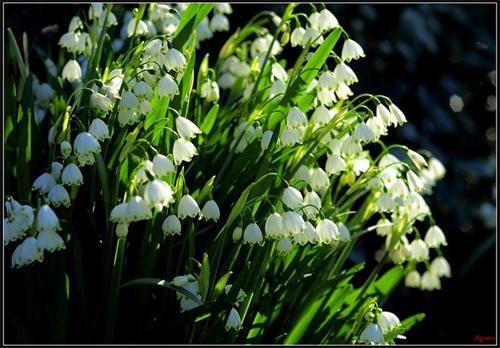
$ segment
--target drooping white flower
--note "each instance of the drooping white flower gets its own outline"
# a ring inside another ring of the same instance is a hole
[[[386,334],[400,326],[401,324],[399,319],[394,313],[386,311],[384,311],[378,316],[377,321],[377,323],[382,331],[383,334]]]
[[[316,29],[312,27],[308,27],[305,31],[303,35],[303,39],[302,41],[304,46],[310,42],[312,43],[311,47],[315,47],[323,43],[324,39],[320,32]]]
[[[378,199],[376,205],[377,210],[380,212],[390,212],[394,210],[394,201],[391,196],[387,193],[383,193]]]
[[[209,102],[215,103],[219,100],[220,94],[219,88],[218,84],[214,81],[210,80],[208,80],[202,84],[200,94],[201,97]]]
[[[296,233],[302,233],[305,229],[305,223],[302,217],[302,216],[295,212],[291,211],[286,211],[283,217],[282,224],[283,222],[283,228],[285,235],[292,236]]]
[[[291,35],[291,39],[290,37],[292,47],[301,46],[305,46],[304,37],[306,31],[304,28],[300,27],[296,27],[292,32]]]
[[[80,170],[77,165],[73,163],[68,163],[70,164],[67,164],[63,171],[61,176],[61,180],[64,185],[75,185],[79,186],[79,185],[83,184],[83,176]]]
[[[320,192],[320,193],[325,191],[329,186],[330,185],[330,181],[327,174],[326,173],[323,169],[318,167],[319,168],[314,168],[311,170],[310,183],[313,189],[314,190]]]
[[[318,27],[320,31],[327,31],[335,28],[339,26],[339,23],[337,19],[333,14],[332,12],[325,8],[319,12],[319,18]]]
[[[358,140],[353,137],[354,136],[350,136],[342,143],[341,150],[342,154],[346,156],[349,156],[354,155],[362,151],[362,147]]]
[[[57,184],[53,175],[49,173],[45,173],[41,175],[34,181],[34,182],[31,189],[34,191],[39,190],[41,194],[46,194]]]
[[[183,162],[183,161],[188,162],[192,161],[193,156],[197,155],[198,153],[195,146],[189,141],[182,138],[178,138],[174,143],[173,148],[173,155],[175,164],[179,164]]]
[[[220,212],[219,208],[217,204],[214,200],[208,200],[204,205],[202,209],[202,215],[207,221],[211,219],[216,222],[219,220],[220,216]]]
[[[152,168],[155,175],[159,177],[170,174],[171,173],[175,173],[176,171],[175,167],[171,160],[168,157],[161,154],[158,154],[154,156],[152,163],[153,164]]]
[[[378,324],[373,323],[369,323],[364,329],[359,337],[359,338],[358,342],[362,343],[379,345],[385,343],[384,339],[384,335]]]
[[[441,246],[441,245],[446,246],[447,244],[446,238],[442,230],[439,226],[435,225],[432,225],[427,231],[424,240],[427,247],[432,248],[437,248]]]
[[[94,138],[92,134],[85,132],[80,132],[76,137],[73,145],[74,153],[77,157],[78,162],[81,166],[88,164],[92,165],[94,163],[94,159],[93,154],[101,152],[101,148],[99,142]]]
[[[416,167],[420,170],[421,169],[428,166],[428,164],[426,160],[423,156],[416,152],[410,149],[408,149],[407,154],[408,156]]]
[[[343,223],[340,222],[336,225],[338,226],[339,234],[339,238],[340,242],[344,242],[342,243],[349,242],[351,239],[351,235],[348,229]]]
[[[407,122],[407,120],[404,114],[395,104],[391,103],[389,106],[389,109],[394,118],[397,122],[400,126],[401,125]]]
[[[64,205],[65,207],[69,207],[71,203],[69,195],[67,191],[64,187],[63,185],[55,185],[50,191],[47,197],[48,202],[55,207],[59,207],[60,205]]]
[[[115,206],[112,210],[110,214],[110,221],[121,224],[127,224],[131,222],[130,218],[127,214],[127,209],[128,203],[122,202]]]
[[[271,70],[272,76],[277,79],[282,81],[286,81],[288,78],[288,76],[286,70],[278,63],[273,63]]]
[[[309,219],[316,217],[320,208],[321,208],[321,199],[318,194],[314,191],[309,191],[311,192],[307,192],[304,196],[304,206],[305,206],[303,210],[306,215]]]
[[[328,175],[337,175],[342,172],[346,170],[346,164],[344,160],[340,155],[334,154],[328,156],[325,166],[326,171]]]
[[[353,134],[353,138],[361,142],[369,143],[375,140],[375,135],[371,129],[367,124],[363,123],[359,123],[355,128]]]
[[[216,13],[220,13],[229,14],[233,13],[232,7],[231,7],[230,3],[217,3],[215,6],[214,10]]]
[[[134,222],[143,220],[147,220],[152,217],[152,213],[150,208],[147,203],[142,197],[138,196],[134,196],[127,202],[126,209],[126,214],[130,222]]]
[[[73,83],[73,82],[80,81],[82,77],[82,71],[80,66],[78,62],[77,61],[72,59],[67,62],[63,68],[62,73],[62,78],[68,80],[68,82]]]
[[[405,277],[405,285],[406,287],[415,288],[420,288],[421,284],[421,277],[418,271],[412,270],[414,271],[410,271]]]
[[[316,228],[319,238],[320,241],[325,244],[330,244],[336,241],[339,241],[340,237],[340,233],[335,223],[328,219],[323,219],[317,224]]]
[[[229,21],[227,17],[222,13],[217,13],[211,18],[210,23],[210,29],[214,32],[218,32],[229,31]]]
[[[348,63],[353,59],[357,60],[361,57],[365,57],[365,54],[361,46],[355,41],[351,39],[347,39],[344,43],[341,56],[342,60]]]
[[[238,332],[241,328],[241,319],[238,312],[237,313],[236,309],[232,308],[230,312],[227,320],[225,326],[225,330],[228,331],[232,329],[234,329]]]
[[[102,94],[95,91],[93,91],[90,97],[90,105],[95,108],[105,113],[111,111],[113,108],[113,103],[107,96]]]
[[[333,75],[335,79],[338,83],[340,82],[344,82],[345,84],[350,85],[356,82],[358,82],[358,79],[356,75],[352,69],[346,64],[343,62],[339,62],[341,63],[337,64],[333,72]]]
[[[333,118],[334,116],[334,112],[322,105],[319,105],[314,111],[311,117],[311,120],[313,124],[317,127],[319,127],[329,123]]]
[[[161,78],[158,83],[158,94],[159,96],[168,97],[170,98],[174,96],[179,94],[178,86],[175,80],[168,74],[167,74]]]
[[[285,255],[289,253],[293,248],[293,246],[289,238],[283,238],[279,240],[276,246],[276,249],[279,255]]]
[[[218,77],[217,82],[220,88],[225,89],[231,89],[234,84],[236,80],[236,76],[230,73],[226,72],[224,72]]]
[[[184,117],[177,117],[175,121],[178,134],[183,138],[187,140],[188,140],[197,136],[196,135],[201,133],[201,131],[197,126],[197,125],[188,119]]]
[[[269,130],[268,130],[264,132],[261,141],[261,146],[262,150],[266,150],[269,146],[273,135],[273,132]]]
[[[54,232],[62,229],[61,228],[58,217],[52,209],[47,205],[43,205],[38,209],[35,221],[37,232]]]
[[[417,261],[424,261],[429,259],[429,250],[427,246],[424,242],[424,241],[420,239],[417,239],[412,241],[410,245],[411,249],[411,259]]]
[[[164,207],[168,208],[170,204],[174,202],[173,192],[169,184],[159,179],[155,179],[155,180],[148,182],[145,187],[143,196],[146,203],[151,207],[157,210],[161,211]]]
[[[308,120],[305,114],[299,108],[294,106],[289,111],[287,115],[286,120],[287,126],[291,128],[295,128],[308,125],[307,124]]]
[[[298,143],[301,143],[302,139],[302,137],[299,130],[295,129],[287,128],[285,128],[282,133],[280,137],[280,141],[283,146],[292,146]]]
[[[103,141],[110,138],[110,136],[108,128],[105,122],[98,118],[97,118],[92,121],[92,122],[89,128],[89,133],[95,138],[99,141]]]
[[[210,27],[210,24],[207,17],[205,17],[201,22],[197,29],[196,28],[197,36],[197,40],[201,42],[212,38],[213,36],[213,32]]]
[[[441,288],[441,283],[439,277],[432,272],[431,271],[427,271],[422,275],[421,280],[420,288],[423,290],[429,290],[429,291],[442,289]]]
[[[36,238],[38,248],[43,251],[46,250],[50,252],[55,252],[53,251],[65,249],[65,245],[64,241],[58,233],[54,232],[45,231],[39,233]]]
[[[411,170],[409,170],[406,174],[407,181],[409,187],[412,192],[421,192],[424,186],[423,182],[417,174]]]
[[[266,236],[270,238],[276,239],[284,237],[286,234],[284,230],[283,223],[283,219],[282,217],[279,213],[275,212],[271,214],[270,214],[267,219],[265,224],[265,228]]]
[[[181,223],[177,216],[173,215],[169,215],[163,222],[162,224],[162,228],[163,232],[167,235],[176,235],[174,234],[180,235],[181,233]]]
[[[312,244],[315,244],[321,241],[320,238],[320,237],[315,227],[308,221],[307,220],[305,224],[306,226],[304,233],[307,235],[307,241]]]
[[[245,229],[243,235],[243,244],[247,244],[252,245],[257,244],[261,245],[263,242],[263,237],[262,232],[259,226],[255,223],[250,223]]]
[[[64,167],[62,163],[58,162],[55,161],[51,163],[51,175],[55,178],[53,179],[58,180]]]
[[[180,219],[184,219],[188,216],[192,218],[194,218],[200,214],[201,212],[197,202],[194,199],[191,195],[185,195],[180,199],[178,207],[178,214],[177,214]]]
[[[366,121],[366,125],[370,128],[375,136],[375,140],[377,140],[382,136],[388,135],[387,134],[387,129],[385,124],[381,117],[375,116],[376,117],[371,117]]]
[[[451,277],[451,269],[450,265],[447,260],[443,257],[442,256],[438,256],[431,262],[430,269],[432,273],[439,277]]]
[[[395,179],[392,184],[389,188],[389,194],[394,198],[401,198],[405,199],[408,195],[409,194],[409,190],[404,180],[400,179]]]
[[[183,70],[187,64],[184,56],[181,52],[174,48],[170,48],[166,53],[164,57],[164,64],[167,69],[168,70],[172,70],[176,71]]]
[[[127,237],[128,233],[129,224],[126,224],[118,223],[115,229],[115,233],[118,238],[120,239],[124,239]]]
[[[310,171],[308,167],[304,165],[301,165],[298,169],[293,178],[294,179],[298,181],[302,181],[309,182],[310,176]]]
[[[380,103],[376,106],[376,117],[381,120],[383,120],[384,124],[386,127],[390,125],[395,125],[397,124],[397,120],[387,107]]]
[[[437,158],[434,157],[429,160],[429,169],[434,179],[435,180],[439,180],[443,178],[446,172],[446,170],[444,166]]]
[[[132,18],[128,23],[127,28],[127,36],[131,38],[134,34],[138,36],[142,36],[148,34],[148,28],[147,23],[141,20],[138,23],[136,18]]]
[[[12,267],[16,267],[18,268],[22,266],[30,264],[35,261],[41,262],[43,259],[43,251],[39,248],[37,244],[37,240],[33,237],[28,237],[16,248],[12,256]]]
[[[387,219],[383,218],[379,220],[376,225],[376,231],[377,235],[382,236],[387,236],[391,233],[392,229],[392,223]]]
[[[73,32],[71,31],[64,34],[60,39],[58,43],[61,47],[66,48],[69,53],[80,54],[90,50],[92,46],[92,42],[88,33],[82,32]]]
[[[289,186],[283,191],[282,200],[285,205],[289,208],[295,210],[299,208],[303,205],[303,198],[301,192],[296,189],[296,188]]]

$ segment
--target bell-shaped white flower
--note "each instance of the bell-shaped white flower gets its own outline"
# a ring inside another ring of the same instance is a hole
[[[314,190],[320,192],[320,193],[326,191],[330,184],[330,181],[327,174],[326,173],[323,169],[318,167],[319,168],[314,168],[311,170],[310,183],[313,189]]]
[[[89,133],[95,138],[99,141],[103,141],[110,138],[109,131],[107,126],[105,122],[98,118],[97,118],[92,121],[92,122],[89,128]]]
[[[431,158],[429,161],[429,169],[431,173],[434,180],[439,180],[443,178],[446,173],[446,170],[443,164],[436,158]]]
[[[447,260],[443,257],[442,256],[438,256],[431,262],[430,269],[432,273],[439,277],[443,277],[443,276],[448,278],[451,277],[451,269],[450,265]]]
[[[196,135],[201,133],[201,130],[197,127],[198,126],[188,119],[184,117],[177,117],[175,121],[178,134],[183,138],[188,140],[192,138],[196,137]]]
[[[350,156],[355,155],[362,151],[362,147],[358,140],[353,136],[349,136],[342,144],[341,149],[342,154],[346,156]]]
[[[47,205],[43,205],[38,209],[35,221],[37,232],[54,232],[62,229],[61,228],[58,217],[52,209]]]
[[[298,181],[304,181],[308,183],[310,179],[310,171],[308,167],[304,165],[301,165],[298,169],[293,178],[294,179]]]
[[[61,180],[64,185],[76,185],[78,186],[83,184],[83,176],[80,170],[77,165],[73,163],[68,163],[70,164],[67,164],[63,171],[61,175]]]
[[[210,102],[214,103],[218,101],[220,96],[220,92],[218,84],[214,81],[210,80],[207,80],[207,81],[203,83],[200,89],[200,96],[204,99]]]
[[[340,233],[338,229],[337,225],[328,219],[323,219],[317,224],[316,228],[320,241],[325,244],[330,244],[340,240]]]
[[[289,111],[287,115],[286,120],[287,126],[291,128],[295,128],[308,125],[307,124],[308,120],[305,114],[299,108],[294,106]]]
[[[180,235],[181,233],[181,223],[177,216],[173,215],[169,215],[163,222],[162,225],[162,229],[165,235]]]
[[[365,57],[365,54],[361,46],[355,41],[351,39],[347,39],[344,43],[342,50],[341,56],[342,60],[348,63],[353,59],[357,60],[361,57]]]
[[[53,252],[57,250],[61,250],[65,249],[65,245],[64,241],[58,233],[54,232],[45,231],[41,232],[37,235],[36,241],[37,241],[38,248],[42,250],[46,250],[50,252]]]
[[[288,75],[285,69],[278,63],[273,63],[271,70],[272,76],[277,79],[282,81],[286,81],[288,79]]]
[[[138,196],[133,196],[127,203],[126,210],[126,214],[131,222],[133,222],[150,219],[152,217],[152,213],[150,208],[147,203],[142,197]]]
[[[300,46],[304,46],[305,45],[304,36],[306,31],[304,28],[300,27],[297,27],[292,31],[290,39],[292,47]]]
[[[311,219],[315,217],[318,213],[318,212],[321,207],[321,199],[318,194],[314,191],[309,191],[311,192],[307,192],[304,196],[304,208],[303,210],[307,217],[307,218]]]
[[[120,239],[124,239],[127,237],[128,233],[129,224],[118,223],[115,229],[115,233],[118,238]]]
[[[404,114],[395,104],[391,103],[389,106],[389,109],[394,118],[397,122],[400,126],[401,125],[407,122],[407,120]]]
[[[62,73],[62,78],[67,80],[71,83],[76,82],[81,80],[82,76],[82,72],[81,68],[79,64],[76,60],[72,59],[67,62],[63,68]]]
[[[285,255],[291,252],[293,248],[293,246],[289,238],[283,238],[279,240],[276,246],[276,249],[279,255]]]
[[[230,73],[224,72],[226,73],[223,73],[218,77],[217,82],[218,86],[223,89],[231,89],[234,84],[236,80],[236,76]]]
[[[342,243],[348,242],[351,240],[351,236],[350,232],[346,226],[342,223],[340,221],[337,225],[339,233],[339,238],[340,242],[344,242]]]
[[[168,97],[170,98],[174,96],[179,94],[178,86],[175,80],[168,74],[164,75],[159,81],[158,86],[158,95],[164,97]]]
[[[105,113],[111,111],[113,108],[113,102],[106,96],[102,94],[95,91],[93,91],[90,97],[90,105],[95,108]]]
[[[147,24],[143,21],[141,20],[140,19],[138,23],[136,18],[132,18],[128,23],[127,28],[127,36],[131,38],[134,34],[138,36],[142,36],[147,34],[149,30]]]
[[[168,70],[172,70],[177,71],[182,70],[185,68],[186,64],[186,60],[184,56],[181,52],[174,48],[170,48],[166,53],[164,57],[164,64],[167,69]]]
[[[339,155],[334,154],[328,156],[325,166],[326,171],[328,175],[337,175],[342,172],[346,170],[347,165],[343,158]]]
[[[424,242],[424,241],[420,239],[416,239],[410,244],[411,250],[411,259],[417,261],[423,261],[428,260],[429,256],[429,250],[427,246]]]
[[[354,139],[358,140],[358,141],[367,143],[371,142],[375,140],[375,135],[369,126],[364,123],[359,123],[355,128],[353,134]]]
[[[409,188],[412,192],[421,192],[424,186],[423,182],[417,174],[411,170],[409,170],[406,174],[406,176]]]
[[[392,223],[387,219],[383,218],[378,221],[376,225],[376,231],[377,235],[382,236],[387,236],[391,233],[392,229]]]
[[[245,229],[243,235],[243,244],[247,244],[251,245],[258,244],[260,245],[263,244],[263,235],[261,230],[259,226],[255,223],[250,223]]]
[[[91,155],[95,153],[99,153],[101,150],[100,144],[92,134],[85,132],[80,132],[76,137],[73,146],[75,154],[80,163],[80,157],[83,158],[87,156]],[[88,164],[87,162],[82,164]]]
[[[147,160],[142,162],[136,174],[136,179],[138,183],[144,183],[148,182],[150,177],[147,175],[152,175],[154,174],[153,169],[153,163],[149,160]]]
[[[202,215],[207,221],[211,219],[216,222],[219,220],[220,216],[220,212],[219,208],[217,204],[214,200],[208,200],[204,205],[202,209]]]
[[[312,244],[316,244],[321,241],[318,232],[314,226],[308,221],[306,221],[305,225],[306,227],[304,232],[307,236],[308,242]]]
[[[64,167],[60,162],[55,162],[55,161],[51,163],[51,174],[54,178],[55,180],[59,180],[61,173]]]
[[[279,213],[275,212],[271,214],[270,214],[267,219],[265,224],[265,228],[266,236],[270,238],[277,239],[286,236],[283,225],[283,219],[282,217]]]
[[[380,345],[385,343],[384,339],[384,335],[381,329],[378,324],[373,323],[369,323],[364,329],[360,335],[358,341],[360,343],[373,344]]]
[[[234,228],[232,235],[233,242],[236,242],[240,240],[243,234],[243,231],[241,227],[238,226]]]
[[[339,27],[339,23],[337,19],[333,14],[332,12],[325,8],[319,12],[319,18],[318,27],[320,31],[326,31]]]
[[[194,218],[200,214],[201,212],[197,202],[196,202],[192,196],[188,195],[184,195],[180,200],[179,202],[178,209],[178,214],[177,214],[180,219],[184,219],[188,216],[192,218]]]
[[[440,290],[441,288],[441,283],[439,277],[432,272],[431,271],[427,271],[422,275],[421,280],[420,288],[423,290],[430,290],[428,291],[436,290]]]
[[[382,212],[390,212],[394,210],[394,201],[391,196],[387,193],[384,193],[377,199],[376,206],[377,211]]]
[[[218,13],[214,15],[210,21],[210,29],[214,32],[219,32],[228,31],[229,29],[229,21],[227,17],[223,14],[222,13]]]
[[[358,78],[357,77],[353,70],[346,64],[342,62],[338,63],[340,64],[337,64],[333,72],[334,79],[338,82],[343,82],[348,85],[350,85],[356,82],[358,82]]]
[[[232,329],[234,329],[238,332],[241,328],[241,319],[239,314],[233,307],[230,312],[227,320],[225,326],[225,330],[228,331]]]
[[[328,123],[332,120],[334,116],[334,112],[333,112],[324,106],[320,104],[314,111],[311,117],[311,120],[313,124],[317,127],[323,126],[324,125]]]
[[[290,128],[286,127],[283,131],[280,137],[280,141],[283,146],[292,146],[298,143],[302,143],[302,137],[299,130],[294,128]]]
[[[110,221],[121,224],[127,224],[132,221],[128,215],[127,209],[128,203],[122,202],[124,203],[120,203],[113,208],[110,214]]]
[[[33,182],[32,189],[34,191],[39,190],[41,194],[46,194],[57,184],[53,175],[49,173],[45,173],[41,175]]]
[[[38,247],[37,240],[33,237],[28,237],[17,247],[12,256],[12,267],[19,267],[30,264],[35,261],[41,262],[43,259],[43,251]]]
[[[407,154],[410,159],[413,163],[419,170],[423,168],[428,166],[428,164],[426,160],[423,156],[416,152],[410,149],[408,149]]]
[[[399,327],[401,324],[399,319],[394,313],[386,311],[384,311],[378,316],[377,321],[377,323],[380,328],[381,329],[383,334],[386,334],[395,329]]]
[[[65,207],[69,207],[71,203],[69,195],[67,191],[64,187],[63,185],[55,185],[50,191],[47,197],[48,202],[55,207],[59,207],[60,205],[64,205]]]
[[[285,188],[282,195],[282,200],[285,205],[289,208],[295,210],[303,206],[303,199],[302,195],[300,191],[293,187],[289,186],[289,187]]]
[[[283,229],[285,233],[285,235],[291,236],[296,233],[300,233],[304,231],[305,227],[305,223],[302,217],[302,216],[295,212],[291,211],[288,211],[284,214],[283,219]]]
[[[171,173],[175,173],[176,171],[175,167],[171,160],[166,156],[159,154],[157,154],[153,159],[152,164],[153,162],[153,166],[152,168],[155,175],[159,177],[170,174]]]
[[[324,39],[320,32],[316,29],[312,27],[308,27],[305,31],[303,35],[303,45],[305,45],[310,42],[312,43],[310,46],[315,47],[321,44],[324,40]]]
[[[445,235],[440,227],[436,225],[432,225],[427,231],[424,240],[427,247],[432,248],[437,248],[441,246],[442,245],[446,247],[447,243]]]
[[[174,143],[173,148],[173,155],[175,164],[179,164],[183,162],[190,162],[194,156],[198,154],[196,147],[188,140],[182,138],[178,138]]]
[[[261,141],[261,146],[262,150],[266,150],[269,146],[273,135],[273,132],[268,130],[263,133]]]
[[[160,212],[164,207],[168,208],[170,204],[174,202],[174,197],[173,192],[169,184],[159,179],[154,180],[149,182],[145,185],[144,192],[143,196],[145,201],[149,206],[154,208]]]
[[[406,287],[415,288],[420,288],[421,284],[421,277],[418,271],[412,270],[414,271],[410,271],[405,277],[405,285]]]

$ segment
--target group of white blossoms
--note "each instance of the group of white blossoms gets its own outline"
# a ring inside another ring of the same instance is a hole
[[[367,116],[345,135],[338,136],[339,130],[333,129],[320,141],[327,148],[325,168],[300,166],[294,178],[297,183],[306,182],[302,192],[293,186],[286,187],[281,197],[282,211],[273,213],[267,217],[264,228],[266,238],[278,240],[277,249],[280,254],[288,254],[295,245],[303,246],[307,244],[336,246],[350,241],[351,235],[344,223],[326,218],[321,210],[321,198],[328,190],[332,176],[342,175],[349,184],[355,184],[357,177],[367,174],[361,182],[376,197],[376,210],[383,216],[373,229],[381,236],[386,237],[386,248],[392,247],[389,257],[396,264],[410,262],[414,269],[406,275],[405,285],[428,290],[440,289],[440,277],[450,277],[450,266],[443,256],[435,257],[429,265],[430,250],[446,244],[444,232],[432,222],[423,240],[417,231],[411,243],[407,237],[417,230],[414,223],[428,217],[433,221],[428,207],[421,194],[431,193],[436,181],[445,175],[445,167],[435,158],[426,159],[415,151],[403,148],[417,171],[393,155],[386,153],[375,163],[362,146],[377,141],[387,133],[388,127],[402,125],[407,121],[403,112],[386,97],[372,98],[376,106],[374,113],[365,105]],[[137,123],[152,111],[151,99],[156,95],[171,98],[179,93],[178,82],[186,65],[186,57],[164,40],[156,38],[148,41],[142,53],[141,67],[126,81],[130,89],[122,92],[122,82],[126,78],[121,68],[113,70],[103,76],[101,83],[92,85],[90,104],[98,116],[92,121],[88,130],[82,129],[71,146],[70,134],[61,131],[61,123],[56,123],[50,129],[48,137],[50,145],[60,145],[61,162],[51,162],[50,172],[42,174],[34,181],[33,190],[38,191],[44,203],[35,210],[12,199],[5,203],[7,213],[4,222],[4,244],[25,238],[12,254],[12,267],[18,267],[42,260],[44,249],[50,252],[64,248],[64,241],[56,232],[61,229],[58,217],[51,207],[70,206],[71,198],[66,188],[82,185],[83,177],[79,167],[93,164],[101,149],[100,143],[110,138],[108,126],[103,120],[118,102],[118,122],[121,128]],[[158,154],[141,165],[132,182],[140,187],[139,192],[113,208],[109,219],[116,224],[116,233],[119,238],[126,238],[129,223],[151,219],[154,211],[170,210],[161,227],[166,235],[181,234],[181,219],[198,217],[216,221],[221,217],[216,201],[208,200],[202,209],[188,193],[179,200],[176,215],[172,210],[175,193],[164,177],[177,174],[176,166],[192,160],[198,153],[193,141],[201,132],[197,125],[184,116],[176,115],[176,138],[171,155]],[[286,116],[286,126],[278,138],[278,146],[290,147],[301,143],[308,129],[316,130],[328,124],[339,112],[338,105],[353,95],[349,86],[358,81],[356,74],[346,63],[365,56],[362,47],[352,39],[346,39],[333,71],[325,70],[308,87],[307,92],[314,92],[314,100],[306,112],[293,105]],[[216,103],[219,99],[219,88],[231,89],[239,78],[244,87],[242,97],[249,98],[254,88],[251,76],[255,69],[260,70],[271,43],[272,85],[268,92],[271,99],[285,92],[289,77],[286,69],[274,58],[283,51],[281,44],[268,33],[263,33],[251,42],[249,61],[234,55],[224,59],[217,72],[217,81],[206,79],[199,93],[207,102]],[[148,18],[137,22],[130,12],[126,14],[119,38],[112,41],[115,51],[122,50],[126,38],[134,35],[147,38],[159,34],[172,35],[180,21],[169,5],[150,4]],[[79,59],[70,59],[62,70],[62,77],[72,84],[73,89],[81,88],[90,52],[94,44],[78,16],[71,20],[68,32],[61,37],[59,44]],[[337,20],[328,9],[310,14],[306,28],[297,27],[291,32],[290,41],[292,47],[304,47],[313,39],[313,47],[322,43],[324,33],[340,26]],[[232,151],[240,153],[254,140],[260,140],[262,150],[268,149],[273,136],[273,130],[264,131],[258,123],[251,124],[244,121],[235,127]],[[213,32],[229,30],[229,21],[225,15],[232,12],[230,4],[216,4],[212,19],[203,21],[197,29],[197,41],[212,38]],[[51,85],[35,81],[34,88],[37,123],[42,122],[54,95]],[[252,245],[263,245],[264,235],[258,224],[254,222],[233,230],[233,240]],[[364,336],[376,335],[395,325],[395,318],[383,311],[376,323],[370,324],[364,332]],[[186,275],[173,279],[174,286],[182,287],[200,299],[196,276]],[[88,17],[102,29],[104,14],[103,4],[91,4]],[[241,324],[238,312],[232,308],[225,329],[239,329]],[[180,293],[181,310],[193,309],[198,303]],[[49,73],[56,76],[58,70],[49,58],[45,63]],[[391,240],[400,221],[404,221],[405,231],[398,231],[396,243]],[[338,123],[345,128],[361,116],[354,116]],[[108,12],[107,26],[112,26],[118,23],[113,13]],[[417,263],[424,263],[426,270],[421,276],[415,267]],[[177,4],[177,13],[185,10],[185,4]],[[279,26],[280,18],[273,13],[273,22]],[[67,118],[72,110],[68,107]]]

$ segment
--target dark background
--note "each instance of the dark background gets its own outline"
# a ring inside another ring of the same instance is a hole
[[[412,148],[429,150],[444,163],[447,169],[446,177],[438,183],[434,193],[428,200],[436,221],[444,230],[448,239],[448,246],[444,252],[452,267],[453,278],[443,281],[442,291],[427,292],[401,287],[383,308],[393,311],[401,318],[417,312],[426,312],[427,318],[411,330],[405,343],[481,343],[492,343],[487,339],[496,333],[496,186],[496,158],[495,154],[496,136],[496,6],[483,4],[327,4],[352,38],[363,45],[367,58],[351,63],[360,81],[353,88],[354,92],[367,92],[387,95],[403,110],[410,122],[389,135],[388,142],[404,143]],[[66,31],[70,18],[77,13],[87,13],[87,5],[5,5],[5,27],[11,27],[19,40],[23,31],[28,33],[30,44],[49,52],[57,63],[57,40]],[[229,16],[232,31],[243,24],[260,10],[272,10],[281,14],[285,6],[280,4],[233,4],[233,14]],[[217,33],[212,40],[204,42],[202,46],[214,57],[230,33]],[[373,262],[373,245],[361,245],[354,254]],[[45,70],[34,52],[30,52],[32,68],[43,81]],[[459,95],[464,103],[463,111],[455,112],[450,107],[451,95]],[[53,24],[59,25],[59,32],[42,34],[40,29]],[[304,3],[300,8],[308,12],[310,6]],[[120,22],[119,12],[115,11]]]

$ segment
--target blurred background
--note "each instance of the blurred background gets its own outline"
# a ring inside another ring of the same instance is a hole
[[[496,279],[497,274],[496,243],[496,24],[496,5],[490,4],[328,4],[329,8],[353,39],[359,42],[365,50],[367,58],[351,63],[360,81],[353,88],[354,92],[365,92],[388,95],[405,113],[410,123],[390,133],[388,142],[404,143],[414,149],[428,149],[445,164],[447,171],[444,180],[440,181],[428,201],[437,223],[446,232],[448,240],[445,256],[452,265],[453,278],[443,281],[442,291],[426,292],[400,287],[383,308],[397,313],[400,318],[419,312],[425,312],[428,316],[408,333],[406,343],[492,343],[496,332]],[[6,5],[5,26],[11,27],[20,41],[23,30],[27,32],[30,43],[49,52],[56,62],[57,42],[74,14],[87,13],[87,4]],[[233,4],[233,14],[229,15],[232,31],[243,24],[261,10],[271,10],[281,15],[286,4]],[[202,44],[214,58],[230,33],[217,33],[213,39]],[[353,255],[375,263],[372,245],[361,244]],[[42,61],[32,54],[31,68],[39,76],[45,76]],[[302,3],[299,8],[309,12],[311,6]],[[50,30],[41,33],[48,25]],[[282,57],[288,58],[286,51]]]

